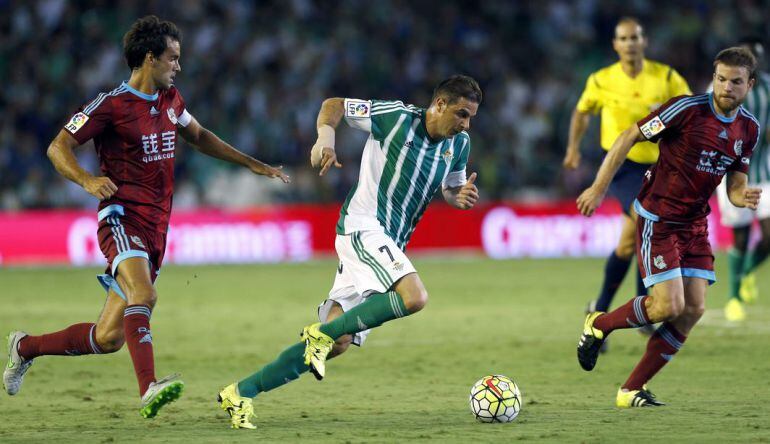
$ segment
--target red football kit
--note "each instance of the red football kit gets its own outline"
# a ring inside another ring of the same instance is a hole
[[[675,97],[637,123],[644,137],[654,142],[659,142],[660,152],[659,160],[647,172],[642,188],[634,205],[639,217],[637,227],[637,256],[646,287],[663,281],[680,277],[699,277],[714,283],[713,256],[708,237],[707,215],[710,211],[708,200],[726,173],[733,171],[747,173],[751,155],[760,135],[758,121],[741,106],[731,119],[718,114],[714,111],[711,94]]]
[[[124,295],[113,279],[120,262],[131,257],[146,257],[150,263],[152,280],[156,278],[162,263],[172,202],[174,175],[174,160],[177,141],[177,126],[188,126],[192,116],[186,111],[183,98],[175,87],[159,91],[152,95],[142,93],[125,82],[110,92],[99,94],[96,99],[82,106],[64,127],[81,145],[92,138],[100,163],[101,174],[111,179],[117,187],[117,193],[100,203],[98,217],[99,221],[98,236],[100,247],[108,263],[107,274],[98,276],[104,288],[112,288],[125,299]]]

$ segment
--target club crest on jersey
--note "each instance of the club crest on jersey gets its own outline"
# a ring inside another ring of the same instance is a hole
[[[667,266],[664,259],[662,255],[659,255],[654,258],[654,264],[656,268],[661,269],[661,270],[666,268]]]
[[[178,121],[177,117],[173,108],[169,108],[168,107],[167,112],[168,117],[172,124],[177,125]]]
[[[742,154],[742,140],[736,140],[733,147],[734,151],[737,156],[741,156]]]
[[[641,126],[640,129],[645,137],[649,139],[657,135],[666,128],[659,116],[655,116],[655,117],[646,123]]]
[[[453,152],[451,147],[445,151],[442,155],[444,162],[448,165],[450,164],[453,158]]]
[[[89,117],[82,112],[77,112],[71,119],[65,127],[69,131],[72,133],[75,133],[88,121]]]
[[[368,101],[354,100],[346,100],[346,117],[352,117],[361,118],[370,116],[370,104]]]

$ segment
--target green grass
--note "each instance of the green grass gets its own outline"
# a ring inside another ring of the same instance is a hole
[[[594,372],[583,372],[576,362],[575,351],[586,301],[597,291],[602,264],[601,260],[545,260],[495,261],[471,258],[458,260],[420,259],[415,261],[432,299],[424,311],[406,319],[391,322],[373,332],[364,347],[331,362],[324,382],[305,375],[297,382],[257,397],[258,431],[228,430],[226,415],[214,403],[218,389],[255,371],[297,338],[301,327],[315,319],[315,308],[331,285],[337,263],[328,260],[303,264],[201,267],[165,267],[158,285],[160,299],[152,320],[158,377],[179,370],[188,386],[181,400],[163,410],[155,420],[141,419],[136,385],[127,350],[106,356],[40,358],[30,370],[21,393],[15,397],[0,396],[0,442],[285,442],[510,442],[518,439],[528,442],[770,442],[770,359],[770,273],[759,274],[758,284],[765,293],[749,311],[749,320],[739,327],[726,323],[721,313],[727,276],[721,267],[717,274],[724,280],[711,288],[707,313],[678,357],[652,382],[653,391],[670,405],[659,409],[618,410],[614,406],[614,394],[642,353],[646,342],[633,330],[613,333],[610,354],[602,356]],[[0,269],[0,330],[22,329],[35,334],[59,329],[73,323],[94,320],[104,300],[94,277],[96,269]],[[467,398],[470,385],[488,372],[511,376],[523,390],[524,408],[512,424],[478,424],[468,411]],[[627,279],[620,299],[631,297],[631,279]]]

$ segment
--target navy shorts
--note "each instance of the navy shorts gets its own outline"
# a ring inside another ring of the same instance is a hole
[[[625,214],[630,216],[630,210],[641,189],[645,173],[651,166],[647,164],[640,164],[629,160],[625,160],[618,170],[611,183],[608,192],[620,202],[622,209]]]

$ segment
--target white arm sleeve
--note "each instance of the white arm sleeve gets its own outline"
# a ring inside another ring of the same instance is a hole
[[[372,103],[368,100],[345,98],[344,101],[344,117],[347,124],[354,128],[368,132],[371,132],[371,109]]]
[[[185,109],[179,117],[178,116],[177,122],[179,126],[183,127],[187,127],[190,123],[192,120],[192,115]]]

